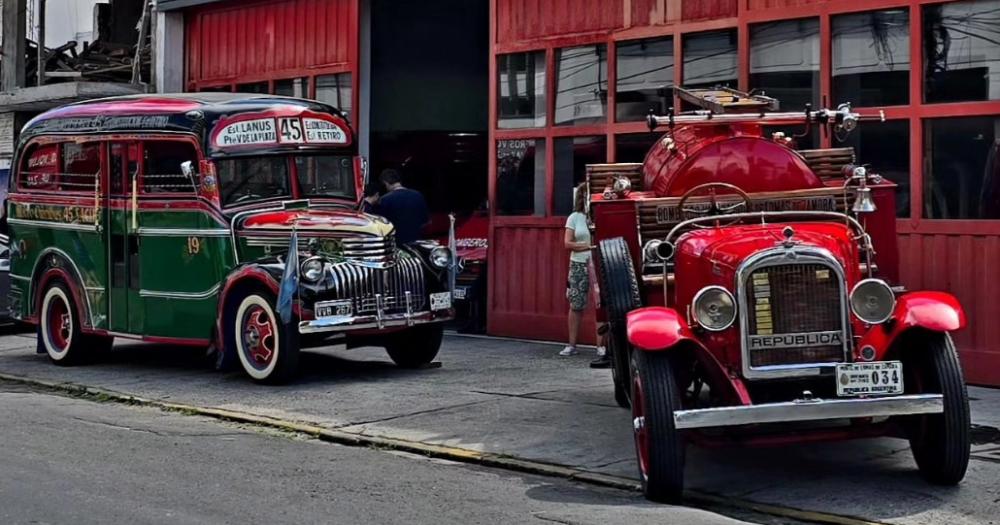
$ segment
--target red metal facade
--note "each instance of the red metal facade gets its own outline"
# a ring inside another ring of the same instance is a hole
[[[287,0],[279,2],[226,2],[187,12],[187,77],[190,90],[234,83],[246,83],[312,75],[321,70],[329,73],[351,71],[357,60],[358,26],[358,0]]]
[[[732,27],[738,31],[738,88],[749,90],[749,28],[753,23],[800,18],[817,18],[820,26],[820,96],[828,101],[831,94],[831,18],[840,14],[901,7],[909,10],[911,63],[909,104],[885,108],[888,119],[908,122],[910,131],[910,206],[914,216],[898,220],[902,283],[911,289],[946,290],[956,294],[968,311],[971,327],[955,336],[971,383],[1000,385],[1000,333],[994,320],[1000,316],[1000,284],[990,271],[1000,255],[1000,221],[976,220],[933,220],[922,218],[924,173],[923,140],[927,118],[1000,115],[1000,101],[928,104],[923,101],[923,77],[922,6],[942,2],[938,0],[606,0],[564,10],[565,0],[492,0],[492,54],[496,56],[512,52],[541,51],[546,56],[548,120],[543,128],[491,129],[491,155],[495,158],[497,140],[538,139],[546,141],[546,216],[534,218],[494,216],[492,222],[489,330],[500,335],[523,335],[558,340],[564,338],[565,299],[552,299],[563,292],[562,275],[568,256],[552,230],[547,241],[535,243],[534,232],[556,229],[564,218],[554,217],[551,202],[554,174],[553,141],[560,137],[604,135],[607,139],[607,162],[616,161],[616,135],[645,132],[644,122],[615,122],[615,89],[607,89],[607,122],[577,126],[553,125],[554,65],[558,48],[598,44],[607,44],[607,86],[616,86],[616,46],[620,41],[674,35],[674,85],[683,85],[683,35]],[[497,119],[497,61],[491,62],[491,123]],[[495,204],[496,165],[490,167],[490,192]],[[556,277],[511,279],[512,274]],[[601,23],[595,23],[590,9],[602,12]],[[545,294],[545,301],[520,299]],[[538,282],[547,283],[554,291],[540,289]],[[827,136],[821,144],[828,148],[832,142]],[[537,314],[540,323],[528,323]],[[559,20],[543,20],[546,15]]]

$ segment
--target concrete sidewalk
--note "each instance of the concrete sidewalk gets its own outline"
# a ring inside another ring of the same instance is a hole
[[[589,354],[566,358],[557,357],[558,346],[489,339],[448,336],[440,357],[442,367],[416,371],[396,369],[380,349],[311,351],[302,356],[303,377],[286,387],[253,386],[241,373],[223,374],[213,373],[197,352],[179,348],[138,344],[120,345],[106,362],[70,369],[51,366],[45,356],[35,355],[33,336],[0,337],[0,373],[92,386],[157,400],[228,409],[316,424],[327,428],[500,454],[634,479],[636,475],[629,413],[614,404],[609,371],[588,369]],[[731,498],[893,523],[992,523],[1000,511],[1000,391],[971,388],[976,444],[967,480],[958,488],[932,487],[919,479],[905,441],[884,439],[766,449],[689,450],[688,477],[690,489]]]

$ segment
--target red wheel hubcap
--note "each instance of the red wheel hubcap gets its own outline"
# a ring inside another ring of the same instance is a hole
[[[72,332],[72,321],[68,307],[63,299],[58,296],[54,296],[50,301],[48,312],[48,322],[49,338],[51,343],[59,353],[66,350],[69,344]]]
[[[640,471],[644,479],[648,477],[649,453],[649,438],[645,414],[644,397],[641,380],[638,373],[634,373],[632,383],[632,397],[631,401],[633,420],[633,426],[635,443]]]
[[[244,351],[255,366],[261,369],[268,367],[275,356],[275,333],[273,327],[273,322],[268,311],[259,306],[253,306],[244,313],[242,336]]]

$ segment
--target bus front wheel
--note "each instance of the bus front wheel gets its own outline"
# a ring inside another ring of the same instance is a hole
[[[233,349],[246,373],[256,382],[268,384],[280,384],[289,381],[298,369],[299,351],[297,337],[282,325],[275,311],[275,302],[270,294],[266,294],[256,291],[251,291],[230,305],[228,341],[233,345]]]

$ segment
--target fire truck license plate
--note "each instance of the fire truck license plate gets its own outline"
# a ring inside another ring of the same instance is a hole
[[[314,312],[316,318],[330,317],[335,316],[350,316],[352,312],[352,302],[349,300],[343,300],[319,302],[315,304]]]
[[[430,294],[430,300],[431,310],[435,311],[449,309],[452,305],[452,301],[451,292],[443,292],[439,293],[434,293]]]
[[[884,362],[852,363],[838,364],[836,368],[837,384],[837,396],[882,395],[903,394],[903,380],[902,363],[898,361],[886,361]]]

